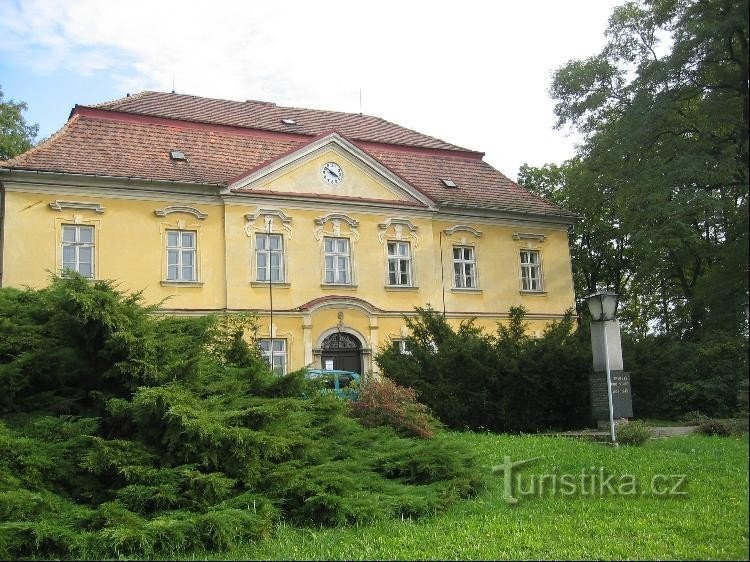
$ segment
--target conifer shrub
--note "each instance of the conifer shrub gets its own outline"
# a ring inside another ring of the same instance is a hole
[[[419,437],[427,440],[434,436],[435,420],[429,415],[429,408],[417,401],[417,394],[413,389],[401,386],[385,376],[381,376],[367,381],[360,390],[357,400],[352,401],[349,408],[350,414],[367,427],[391,426],[399,435]]]
[[[590,422],[588,377],[591,367],[591,354],[589,341],[583,341],[573,328],[572,312],[568,312],[560,321],[549,325],[539,339],[527,336],[524,308],[511,308],[508,324],[499,325],[496,334],[487,334],[471,320],[453,328],[441,314],[429,308],[417,308],[415,316],[405,318],[411,334],[407,339],[409,354],[402,354],[395,347],[385,346],[374,356],[383,374],[401,385],[413,388],[438,419],[451,428],[500,431],[536,431],[551,428],[570,428],[586,426]]]
[[[384,517],[430,515],[481,487],[474,453],[440,433],[427,441],[403,436],[390,427],[367,428],[349,415],[344,401],[314,392],[300,372],[281,377],[269,372],[256,346],[248,345],[245,334],[253,318],[231,317],[174,318],[155,315],[155,309],[142,306],[140,294],[123,295],[111,283],[74,278],[56,279],[44,290],[0,289],[0,383],[6,391],[0,397],[0,555],[1,559],[163,557],[205,550],[221,550],[269,537],[280,520],[300,525],[332,525],[372,521]]]

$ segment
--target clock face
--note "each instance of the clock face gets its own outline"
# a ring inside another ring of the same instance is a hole
[[[322,168],[322,176],[324,180],[330,184],[334,185],[340,183],[343,179],[343,171],[341,167],[337,164],[333,162],[329,162],[324,164]]]

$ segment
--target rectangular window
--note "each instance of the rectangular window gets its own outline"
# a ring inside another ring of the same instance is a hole
[[[278,234],[256,234],[256,281],[265,282],[284,282],[283,248],[283,244],[282,235]]]
[[[387,242],[388,262],[388,281],[390,286],[412,286],[412,274],[410,246],[409,242]]]
[[[167,280],[178,282],[197,282],[196,254],[197,240],[197,235],[196,231],[166,230],[166,239]]]
[[[94,251],[95,247],[94,238],[94,226],[66,225],[62,225],[62,270],[64,275],[66,271],[71,271],[79,273],[83,277],[90,278],[94,278]]]
[[[351,280],[350,263],[351,265],[349,239],[345,238],[336,238],[324,237],[324,244],[325,283],[340,284],[350,284]]]
[[[286,373],[287,358],[286,355],[286,339],[260,339],[259,342],[263,357],[268,364],[276,374],[282,375]]]
[[[454,277],[454,287],[459,288],[476,288],[476,264],[474,248],[465,246],[453,246],[453,253]]]
[[[523,250],[520,252],[521,270],[521,285],[523,291],[543,291],[539,255],[539,251],[533,250]]]

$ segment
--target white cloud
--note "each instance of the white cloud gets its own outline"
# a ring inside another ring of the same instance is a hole
[[[601,48],[607,18],[619,0],[538,0],[522,2],[490,2],[477,0],[417,2],[385,0],[369,3],[345,1],[294,1],[267,3],[214,0],[100,2],[96,0],[28,0],[3,6],[7,15],[0,22],[3,57],[24,57],[37,72],[60,67],[75,75],[95,73],[119,85],[123,93],[145,89],[171,90],[173,75],[177,92],[232,99],[260,99],[288,105],[359,112],[359,89],[364,111],[460,145],[487,152],[486,160],[513,178],[524,161],[536,164],[561,160],[572,155],[572,141],[553,129],[552,103],[547,94],[552,72],[571,58],[590,56]]]

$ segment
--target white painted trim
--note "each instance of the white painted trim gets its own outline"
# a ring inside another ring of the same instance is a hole
[[[333,220],[339,220],[344,221],[348,223],[350,227],[354,228],[358,227],[359,223],[356,219],[354,219],[343,213],[330,213],[324,216],[314,219],[314,224],[321,226],[327,222]]]
[[[468,232],[472,234],[476,237],[481,237],[483,233],[479,231],[470,226],[458,224],[450,228],[444,230],[443,232],[448,235],[452,235],[456,232]]]
[[[512,236],[514,240],[532,240],[542,242],[546,241],[546,235],[539,233],[527,233],[515,232]]]
[[[193,207],[189,206],[175,205],[164,207],[163,208],[154,210],[155,215],[159,217],[164,217],[169,214],[174,213],[185,213],[190,214],[194,216],[200,220],[205,220],[208,215]]]
[[[99,203],[82,202],[74,201],[55,200],[54,202],[49,203],[49,207],[53,210],[57,211],[61,211],[64,209],[72,209],[93,211],[100,214],[104,213],[105,208]]]

